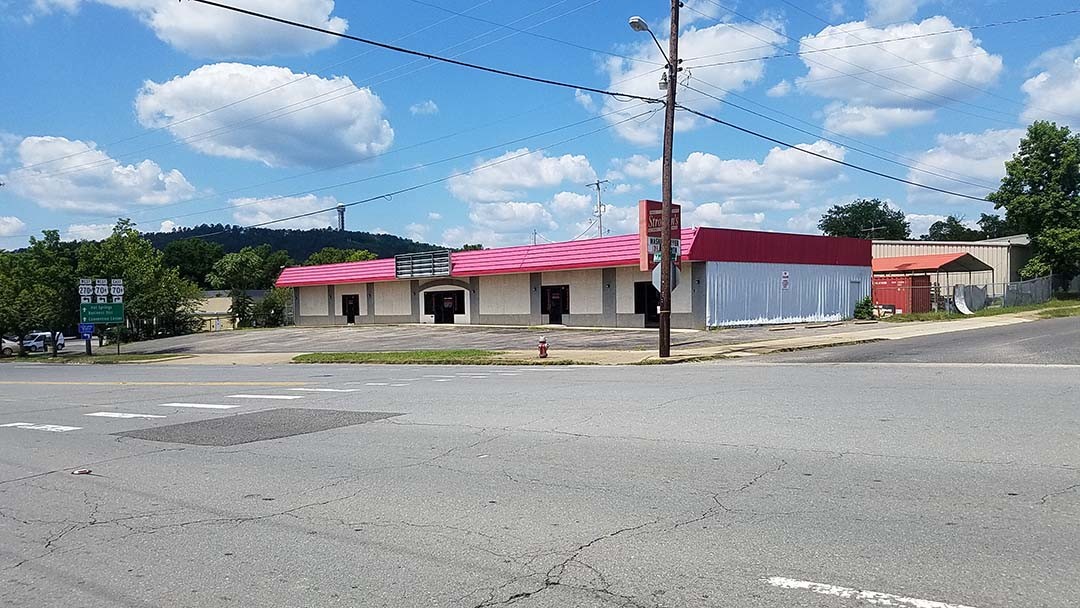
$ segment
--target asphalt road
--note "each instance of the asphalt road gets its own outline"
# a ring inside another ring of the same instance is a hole
[[[2,365],[0,382],[0,606],[243,606],[802,607],[835,608],[880,605],[927,608],[1073,605],[1080,594],[1080,402],[1076,400],[1080,367],[1013,364],[976,365],[784,363],[760,360],[679,366],[562,368],[323,366],[232,367]]]
[[[834,363],[971,363],[984,364],[1007,363],[1050,364],[1080,364],[1080,317],[1073,317],[1035,321],[1028,323],[974,331],[955,332],[923,337],[798,352],[772,357],[771,361]]]

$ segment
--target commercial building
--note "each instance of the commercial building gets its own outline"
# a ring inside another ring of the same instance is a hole
[[[605,327],[650,327],[658,323],[658,293],[652,285],[650,273],[639,269],[641,246],[638,234],[595,239],[484,250],[403,255],[393,259],[284,269],[276,285],[294,288],[294,320],[299,325],[342,325],[352,323],[440,323],[531,326],[546,324]],[[867,240],[710,228],[682,229],[679,282],[672,294],[672,327],[687,328],[850,319],[857,301],[871,293],[871,243]]]
[[[877,240],[873,241],[873,259],[953,254],[968,254],[985,264],[989,268],[968,273],[955,272],[941,276],[938,285],[944,292],[949,292],[955,284],[969,284],[988,285],[993,293],[1003,291],[1001,284],[1020,280],[1019,271],[1031,257],[1030,241],[1026,234],[974,242],[930,241],[899,241]]]

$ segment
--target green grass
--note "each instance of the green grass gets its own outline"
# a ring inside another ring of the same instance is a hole
[[[1043,319],[1056,318],[1075,317],[1080,316],[1080,306],[1074,306],[1070,307],[1059,307],[1047,309],[1040,312],[1038,316]]]
[[[1024,312],[1041,311],[1040,316],[1048,315],[1048,311],[1053,311],[1057,309],[1070,309],[1078,306],[1078,300],[1066,298],[1055,298],[1045,303],[1005,308],[997,307],[983,309],[970,316],[957,313],[950,313],[941,311],[935,312],[906,314],[881,317],[880,321],[897,323],[921,321],[944,321],[975,317],[985,317]],[[1061,314],[1049,313],[1055,316],[1074,316],[1067,314]]]
[[[410,351],[311,353],[299,355],[293,358],[292,363],[309,364],[421,364],[444,365],[566,365],[583,363],[565,359],[517,359],[505,358],[503,352],[469,349],[458,350],[428,350]]]

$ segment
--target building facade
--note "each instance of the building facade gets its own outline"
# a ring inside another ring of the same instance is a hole
[[[1025,234],[1004,238],[970,242],[930,241],[895,241],[877,240],[873,241],[873,255],[874,259],[959,253],[967,253],[988,265],[991,269],[987,271],[973,273],[970,277],[966,275],[956,275],[942,278],[940,285],[943,289],[951,289],[954,284],[965,284],[969,283],[984,285],[1001,284],[1020,280],[1019,271],[1031,257],[1030,242]]]
[[[429,260],[417,255],[372,261],[285,269],[276,285],[294,288],[294,316],[297,325],[329,325],[393,323],[438,323],[529,326],[549,324],[588,327],[649,327],[658,324],[658,293],[651,283],[651,273],[639,269],[640,244],[637,234],[569,242],[485,250],[435,254]],[[870,293],[871,259],[870,242],[862,240],[709,228],[683,229],[678,286],[672,291],[672,327],[682,328],[849,319],[857,301]]]

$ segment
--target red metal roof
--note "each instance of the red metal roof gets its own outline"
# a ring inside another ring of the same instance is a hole
[[[717,261],[870,266],[872,242],[866,240],[713,228],[682,229],[682,261]],[[619,236],[566,242],[458,252],[451,253],[452,276],[461,277],[626,266],[638,266],[640,247],[638,234]],[[389,281],[395,280],[394,259],[372,261],[285,269],[277,282],[277,286],[284,287]]]
[[[885,274],[890,273],[943,272],[972,272],[993,270],[990,266],[968,253],[950,253],[946,254],[939,254],[877,258],[873,260],[873,272]]]
[[[689,248],[689,259],[696,261],[714,261],[859,266],[870,266],[872,257],[872,241],[864,239],[831,237],[811,235],[702,227],[697,229],[697,237]]]

